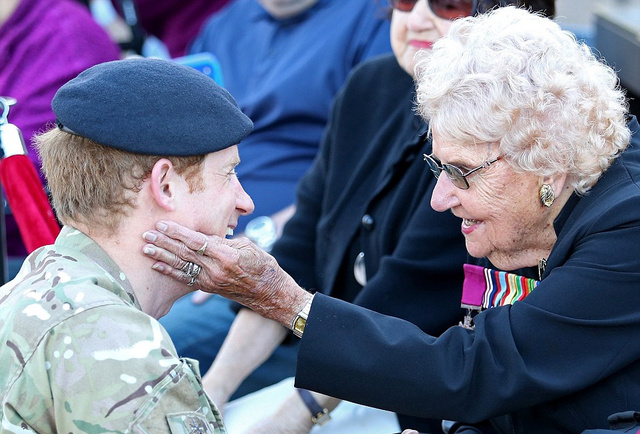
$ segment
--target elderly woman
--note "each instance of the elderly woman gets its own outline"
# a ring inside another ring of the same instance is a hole
[[[430,337],[411,324],[318,294],[312,296],[296,285],[270,258],[245,241],[209,237],[205,256],[195,254],[205,236],[165,221],[144,236],[162,248],[144,249],[157,260],[153,268],[186,283],[188,279],[179,269],[191,261],[204,267],[196,286],[228,296],[293,329],[301,338],[296,385],[349,400],[412,415],[475,422],[489,419],[495,431],[502,433],[575,433],[592,428],[606,428],[609,414],[640,408],[640,320],[639,303],[640,255],[635,254],[640,238],[640,141],[629,147],[630,130],[640,130],[636,119],[626,120],[626,102],[612,70],[594,58],[589,49],[552,21],[509,6],[481,16],[456,20],[449,33],[418,63],[418,100],[421,114],[430,120],[434,152],[425,158],[439,179],[432,196],[432,207],[458,215],[469,253],[489,265],[537,280],[534,291],[520,301],[487,309],[475,316],[473,328],[451,327],[439,337]]]

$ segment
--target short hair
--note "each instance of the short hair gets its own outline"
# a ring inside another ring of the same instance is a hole
[[[122,222],[122,218],[130,214],[131,210],[137,206],[137,195],[144,181],[150,174],[155,163],[162,158],[167,158],[172,162],[177,172],[185,177],[192,191],[197,191],[203,189],[201,173],[205,155],[182,157],[165,157],[132,153],[101,145],[87,138],[64,132],[55,127],[35,138],[37,150],[42,161],[42,169],[47,181],[54,209],[59,220],[64,224],[79,222],[98,232],[110,233],[116,230]]]
[[[563,30],[551,20],[515,7],[497,8],[487,14],[456,20],[448,35],[437,42],[432,51],[420,52],[416,67],[417,93],[417,110],[430,124],[431,128],[447,140],[466,144],[499,142],[500,153],[515,170],[535,173],[541,176],[567,173],[568,181],[578,194],[586,193],[629,142],[630,136],[626,118],[628,105],[615,72],[595,57],[588,46],[577,41],[574,35]]]

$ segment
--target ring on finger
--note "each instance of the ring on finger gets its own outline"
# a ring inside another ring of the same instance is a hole
[[[197,250],[196,253],[202,256],[204,255],[208,244],[208,243],[205,239],[205,241],[202,247]]]
[[[181,271],[185,273],[188,277],[193,277],[193,278],[197,277],[200,273],[202,268],[198,265],[192,262],[187,261],[183,267],[182,266]]]
[[[190,281],[187,284],[187,286],[192,286],[194,285],[196,281],[197,275],[195,276],[188,276],[190,277]]]
[[[186,261],[182,268],[180,270],[186,274],[188,275],[191,273],[194,264],[190,262]]]

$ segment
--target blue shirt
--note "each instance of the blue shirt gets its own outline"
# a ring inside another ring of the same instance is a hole
[[[294,202],[296,183],[309,167],[317,152],[334,94],[340,89],[351,69],[360,62],[375,55],[390,51],[389,25],[384,8],[373,0],[320,0],[313,6],[299,15],[281,20],[273,18],[254,0],[236,0],[209,19],[190,48],[190,53],[212,52],[221,63],[224,85],[236,99],[240,107],[254,122],[254,131],[242,143],[239,149],[242,162],[237,169],[242,184],[255,202],[257,215],[270,215]],[[237,230],[241,232],[251,216],[240,220]]]

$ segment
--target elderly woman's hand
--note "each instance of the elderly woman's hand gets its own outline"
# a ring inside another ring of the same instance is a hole
[[[189,229],[174,222],[162,221],[156,225],[156,230],[150,230],[143,233],[143,238],[149,243],[143,247],[143,253],[156,260],[152,268],[179,281],[207,292],[216,293],[242,304],[266,317],[277,321],[288,327],[295,316],[303,307],[311,296],[308,292],[298,286],[291,277],[281,269],[274,258],[253,244],[247,238],[233,239],[226,239],[215,236],[208,236]]]

